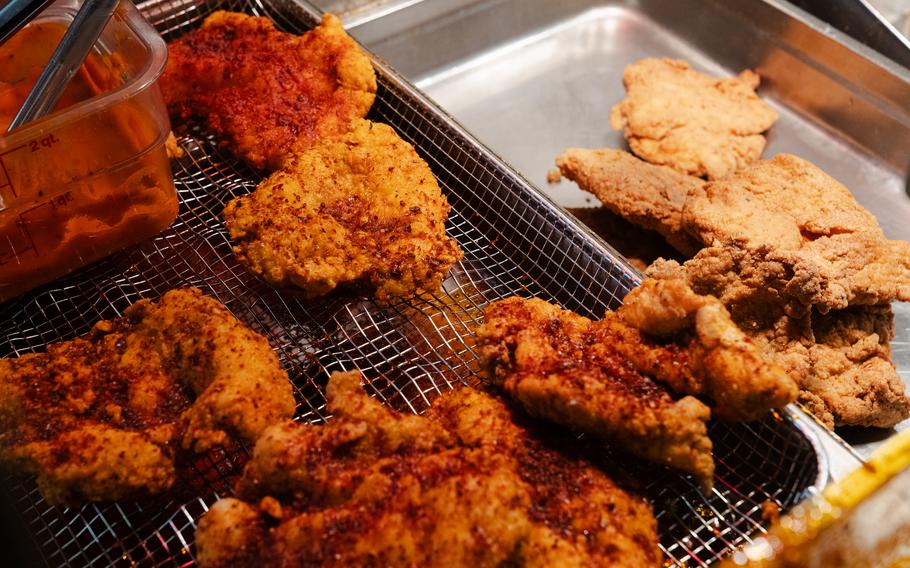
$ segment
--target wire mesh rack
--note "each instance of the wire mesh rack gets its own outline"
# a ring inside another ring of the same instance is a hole
[[[397,409],[420,413],[439,392],[460,383],[477,384],[478,359],[470,340],[486,303],[512,295],[539,296],[594,318],[615,307],[639,277],[618,256],[537,192],[390,69],[376,61],[379,92],[369,118],[391,124],[429,163],[453,209],[446,229],[464,250],[464,260],[453,268],[440,291],[382,306],[357,295],[337,293],[311,302],[290,290],[273,288],[244,270],[234,258],[220,212],[229,199],[252,191],[262,176],[221,150],[216,141],[199,131],[185,130],[178,140],[186,154],[172,163],[181,204],[178,220],[163,234],[0,306],[0,357],[19,356],[85,333],[96,320],[118,317],[139,298],[156,298],[175,287],[196,286],[225,304],[240,320],[267,337],[294,382],[298,404],[296,419],[309,422],[325,421],[323,388],[332,370],[363,369],[374,395]],[[717,468],[714,492],[705,496],[690,478],[663,471],[649,471],[644,491],[654,500],[663,549],[671,565],[706,566],[763,530],[768,503],[786,509],[818,488],[820,463],[812,441],[788,417],[770,416],[764,421],[747,425],[711,425]],[[8,477],[4,483],[19,521],[26,529],[40,563],[51,566],[186,566],[194,564],[194,531],[198,520],[229,486],[247,458],[249,448],[237,445],[214,450],[181,468],[179,481],[170,493],[155,498],[63,508],[47,506],[32,481]],[[281,29],[300,33],[317,22],[313,8],[287,0],[269,2],[152,0],[138,5],[167,40],[192,28],[213,9],[239,10],[272,18]]]

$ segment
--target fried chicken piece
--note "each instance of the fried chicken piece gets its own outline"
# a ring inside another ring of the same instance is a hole
[[[727,248],[708,248],[700,253],[699,262],[691,261],[681,265],[673,261],[657,261],[646,272],[652,278],[676,279],[685,278],[697,293],[717,295],[723,299],[737,325],[797,381],[800,389],[800,400],[829,428],[848,425],[891,427],[910,416],[910,399],[890,357],[889,342],[893,335],[893,314],[889,305],[852,307],[822,314],[815,310],[799,316],[788,315],[773,287],[764,287],[764,294],[756,294],[750,287],[748,294],[739,294],[740,280],[769,273],[760,269],[751,271],[737,265],[737,259]]]
[[[219,500],[201,520],[196,537],[200,567],[277,565],[362,566],[659,566],[661,561],[654,516],[646,501],[623,492],[603,473],[587,463],[552,450],[519,424],[503,403],[468,387],[441,395],[423,417],[401,415],[368,398],[359,385],[360,373],[334,373],[327,388],[327,405],[334,418],[325,425],[282,424],[270,428],[260,440],[237,488],[237,498]]]
[[[773,285],[792,310],[799,312],[814,307],[821,312],[859,304],[880,304],[895,300],[910,301],[910,243],[886,239],[874,216],[856,202],[849,190],[808,161],[783,153],[768,161],[761,161],[729,178],[706,184],[689,192],[683,212],[683,221],[686,229],[704,243],[738,247],[758,279],[739,278],[744,287]]]
[[[568,148],[555,161],[562,175],[577,183],[580,188],[595,195],[608,210],[641,227],[658,232],[673,247],[687,256],[693,255],[703,246],[686,232],[682,224],[682,211],[688,192],[704,183],[701,179],[680,173],[668,167],[649,164],[623,151],[606,149]]]
[[[37,474],[38,486],[47,503],[58,504],[117,499],[143,491],[154,493],[169,489],[175,478],[174,463],[177,450],[202,452],[233,437],[254,441],[268,426],[292,417],[295,407],[291,384],[266,340],[240,323],[224,306],[193,288],[168,291],[157,304],[144,299],[129,307],[119,319],[98,322],[86,336],[49,345],[45,353],[0,360],[0,464],[19,473]]]
[[[776,122],[778,114],[754,93],[760,82],[758,75],[748,69],[735,78],[719,79],[694,71],[685,61],[666,59],[644,59],[627,67],[623,74],[623,82],[627,91],[627,97],[612,109],[610,118],[613,129],[622,130],[634,154],[653,164],[667,165],[683,173],[717,179],[731,174],[759,158],[766,142],[762,134]]]
[[[691,396],[676,401],[664,385],[682,395],[704,395],[714,400],[717,415],[728,420],[756,419],[770,409],[787,403],[796,398],[796,386],[781,368],[764,362],[758,349],[738,330],[718,300],[697,295],[680,282],[649,282],[629,295],[623,307],[596,322],[537,299],[508,298],[487,307],[484,324],[477,330],[478,346],[490,379],[531,414],[602,437],[639,456],[692,473],[708,486],[714,469],[705,423],[711,415],[707,407]]]
[[[455,241],[445,235],[445,224],[450,207],[426,162],[387,125],[363,120],[355,122],[351,132],[322,142],[291,160],[285,167],[262,182],[253,194],[232,200],[223,210],[227,227],[236,244],[233,251],[247,267],[270,282],[295,284],[310,296],[324,295],[340,285],[355,286],[366,284],[374,289],[379,300],[438,289],[452,265],[463,257]]]
[[[890,428],[910,417],[910,396],[905,395],[905,385],[892,362],[889,343],[893,336],[893,312],[890,305],[878,306],[860,306],[826,314],[816,314],[811,318],[814,341],[799,348],[792,346],[791,351],[806,359],[804,364],[813,372],[806,372],[805,391],[812,395],[801,397],[806,405],[830,427],[836,425],[854,425]]]
[[[207,129],[221,138],[235,155],[257,168],[272,170],[282,167],[287,157],[305,150],[324,137],[346,132],[352,119],[363,118],[372,106],[377,86],[370,58],[345,32],[339,19],[330,14],[324,14],[321,25],[300,36],[277,31],[269,19],[218,10],[206,18],[201,27],[170,43],[168,64],[160,80],[161,88],[171,115],[180,119],[197,119]]]
[[[665,388],[637,370],[612,349],[614,342],[622,340],[609,325],[601,325],[541,300],[514,297],[493,303],[486,309],[484,324],[477,330],[477,344],[491,382],[503,390],[530,414],[601,437],[638,456],[694,474],[705,486],[710,486],[714,465],[706,425],[711,410],[698,400],[687,396],[676,402]]]

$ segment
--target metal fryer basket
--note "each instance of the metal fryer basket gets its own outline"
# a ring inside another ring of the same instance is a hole
[[[197,286],[226,304],[238,318],[268,338],[294,382],[298,400],[297,419],[312,422],[326,419],[322,391],[330,371],[362,368],[376,396],[400,410],[422,411],[437,393],[458,383],[476,384],[477,359],[470,338],[487,302],[515,294],[544,297],[593,318],[614,307],[639,278],[614,252],[563,213],[381,62],[375,63],[381,89],[369,118],[391,124],[430,164],[453,208],[447,229],[465,251],[465,259],[450,272],[442,291],[381,307],[368,299],[337,293],[315,302],[270,286],[245,271],[236,261],[220,215],[225,202],[255,188],[260,176],[222,150],[202,132],[190,131],[178,140],[187,153],[173,164],[182,207],[177,222],[160,236],[0,306],[0,356],[18,356],[86,332],[95,321],[115,317],[139,298],[155,298],[174,287]],[[788,417],[772,417],[751,425],[711,425],[718,469],[713,494],[703,495],[689,478],[648,467],[646,492],[654,501],[664,553],[679,566],[707,565],[763,529],[763,505],[770,500],[785,509],[819,487],[821,466],[812,441]],[[231,477],[239,473],[249,448],[234,446],[209,453],[184,469],[174,490],[158,498],[69,508],[51,508],[41,499],[32,480],[6,479],[16,512],[30,535],[40,560],[50,566],[122,565],[193,565],[195,523],[218,497],[229,492]],[[282,30],[301,32],[315,24],[317,12],[292,0],[208,2],[189,0],[151,0],[139,6],[168,40],[182,34],[214,9],[241,10],[273,18]],[[626,468],[625,457],[610,457]]]

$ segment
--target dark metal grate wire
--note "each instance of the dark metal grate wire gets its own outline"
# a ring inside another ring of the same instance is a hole
[[[225,153],[205,134],[193,131],[179,138],[186,155],[172,164],[182,205],[177,222],[161,235],[0,306],[0,356],[9,357],[42,350],[47,343],[69,339],[86,332],[95,321],[120,316],[125,308],[140,298],[156,298],[174,287],[197,286],[224,303],[238,318],[268,338],[296,385],[297,419],[315,423],[326,419],[322,389],[331,371],[362,368],[376,396],[398,409],[421,412],[438,393],[458,383],[476,384],[477,357],[472,347],[471,336],[487,302],[512,295],[539,296],[595,318],[615,306],[636,281],[635,272],[537,194],[493,156],[463,135],[459,127],[378,62],[380,90],[370,118],[391,124],[429,162],[453,208],[447,230],[466,254],[446,280],[442,291],[382,307],[362,297],[336,294],[315,302],[269,286],[244,270],[235,260],[220,215],[227,200],[253,190],[261,176]],[[769,499],[786,509],[814,490],[819,466],[812,444],[790,421],[773,417],[756,425],[712,425],[718,469],[714,492],[703,496],[690,479],[666,472],[650,473],[646,491],[654,501],[667,559],[685,566],[705,566],[763,529],[762,504]],[[69,508],[50,508],[39,496],[33,480],[5,479],[20,521],[27,528],[41,562],[50,566],[186,566],[194,564],[193,537],[197,521],[228,487],[246,459],[248,449],[239,445],[210,452],[183,470],[173,491],[157,498]],[[271,2],[151,0],[139,6],[167,39],[179,36],[215,8],[239,10],[271,17],[284,30],[300,32],[314,24],[314,12],[289,0]]]

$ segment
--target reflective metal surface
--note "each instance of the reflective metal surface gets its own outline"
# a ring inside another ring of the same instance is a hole
[[[910,162],[910,73],[789,4],[778,0],[724,2],[708,0],[653,1],[603,1],[491,0],[452,4],[436,0],[425,0],[417,6],[406,6],[386,17],[359,23],[351,32],[415,82],[481,140],[557,202],[567,208],[593,206],[597,201],[570,182],[549,185],[545,178],[556,157],[566,146],[624,147],[622,135],[609,127],[609,109],[625,96],[620,77],[625,66],[641,58],[662,56],[686,59],[697,68],[718,75],[734,74],[745,68],[756,68],[764,80],[759,92],[782,116],[770,133],[765,158],[784,151],[811,160],[847,186],[879,220],[889,238],[910,240],[910,196],[906,187]],[[892,343],[894,360],[905,383],[910,384],[910,305],[895,303],[896,336]],[[893,431],[852,430],[843,433],[864,456]],[[849,456],[844,456],[847,465],[856,465]],[[427,16],[435,8],[436,18]]]
[[[323,389],[331,371],[359,368],[364,372],[370,393],[398,410],[420,412],[443,390],[480,381],[473,334],[487,302],[512,295],[539,296],[594,318],[615,307],[638,280],[637,273],[563,211],[528,184],[394,72],[376,62],[379,92],[368,118],[389,123],[428,162],[453,208],[445,227],[466,255],[451,271],[440,290],[381,306],[369,298],[338,292],[312,302],[291,290],[272,287],[243,268],[234,256],[221,215],[225,202],[254,189],[262,176],[226,152],[216,139],[197,129],[175,123],[185,155],[172,162],[181,203],[178,221],[158,236],[0,306],[0,357],[18,356],[85,333],[96,320],[116,317],[139,298],[156,298],[171,288],[193,285],[223,302],[241,321],[268,338],[292,380],[298,404],[294,418],[310,423],[328,420]],[[798,417],[773,415],[751,424],[710,424],[717,469],[713,491],[704,494],[691,478],[651,465],[643,467],[603,445],[596,446],[603,457],[625,470],[654,503],[662,549],[677,566],[707,566],[766,529],[769,500],[785,510],[820,489],[827,476],[817,440]],[[72,507],[50,507],[41,497],[32,478],[3,477],[1,486],[40,557],[36,562],[52,566],[188,566],[195,563],[194,533],[199,519],[218,498],[228,495],[249,454],[249,448],[232,444],[180,464],[174,488],[164,496]],[[293,0],[150,0],[139,7],[167,40],[186,32],[215,8],[241,10],[272,18],[280,28],[301,33],[317,19],[312,8]]]

